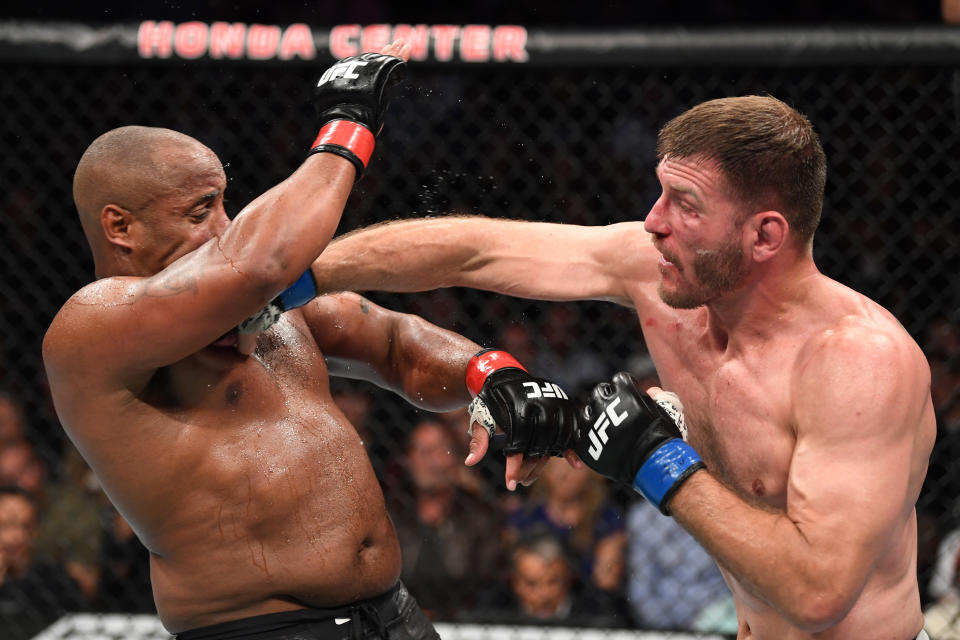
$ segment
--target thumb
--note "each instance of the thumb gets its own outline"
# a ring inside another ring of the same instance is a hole
[[[486,429],[481,425],[477,424],[473,431],[468,447],[469,452],[464,462],[465,466],[473,466],[482,460],[488,450],[490,437]]]

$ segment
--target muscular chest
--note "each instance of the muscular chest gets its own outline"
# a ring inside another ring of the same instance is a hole
[[[711,349],[702,339],[703,334],[696,325],[679,323],[665,334],[655,333],[646,340],[656,362],[662,385],[678,393],[684,405],[689,441],[698,451],[713,474],[745,498],[784,508],[786,501],[787,476],[795,443],[795,434],[789,415],[789,353],[750,354],[731,359]]]
[[[256,350],[250,357],[244,357],[232,348],[209,347],[182,361],[158,371],[147,392],[146,399],[160,409],[174,413],[191,415],[190,424],[207,416],[232,423],[234,415],[238,421],[251,421],[264,416],[276,420],[284,416],[303,412],[304,404],[317,399],[317,394],[326,392],[328,380],[326,366],[314,340],[298,317],[284,318],[259,337]]]

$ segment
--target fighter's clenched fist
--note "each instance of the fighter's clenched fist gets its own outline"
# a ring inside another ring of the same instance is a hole
[[[356,178],[360,178],[373,152],[375,137],[383,127],[383,117],[390,100],[392,88],[401,82],[406,64],[404,58],[386,53],[366,53],[339,60],[322,74],[315,87],[313,103],[316,108],[321,129],[311,148],[310,154],[321,152],[335,153],[351,161],[356,168]],[[388,47],[385,51],[403,55],[402,47],[392,49]]]
[[[520,363],[506,352],[487,348],[476,354],[467,365],[466,386],[475,399],[471,405],[471,430],[474,422],[479,423],[492,437],[498,425],[507,438],[503,450],[508,457],[507,470],[508,487],[513,489],[515,480],[529,485],[538,475],[549,456],[560,456],[572,449],[576,426],[576,406],[559,386],[547,380],[530,375]],[[478,460],[472,454],[467,463]]]
[[[614,480],[629,484],[665,514],[669,514],[668,502],[676,490],[693,472],[705,467],[698,454],[682,438],[683,413],[679,406],[654,400],[638,387],[637,381],[629,374],[620,372],[614,375],[610,382],[602,382],[594,387],[581,413],[576,451],[583,462],[598,473]]]

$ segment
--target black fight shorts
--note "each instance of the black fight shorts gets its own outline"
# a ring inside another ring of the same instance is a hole
[[[177,634],[176,640],[439,640],[438,633],[403,584],[399,582],[392,589],[380,596],[341,607],[328,609],[310,608],[251,617],[194,629]]]

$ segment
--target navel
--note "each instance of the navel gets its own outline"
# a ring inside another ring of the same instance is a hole
[[[761,479],[757,478],[752,482],[752,491],[755,496],[761,497],[765,495],[765,487]]]

